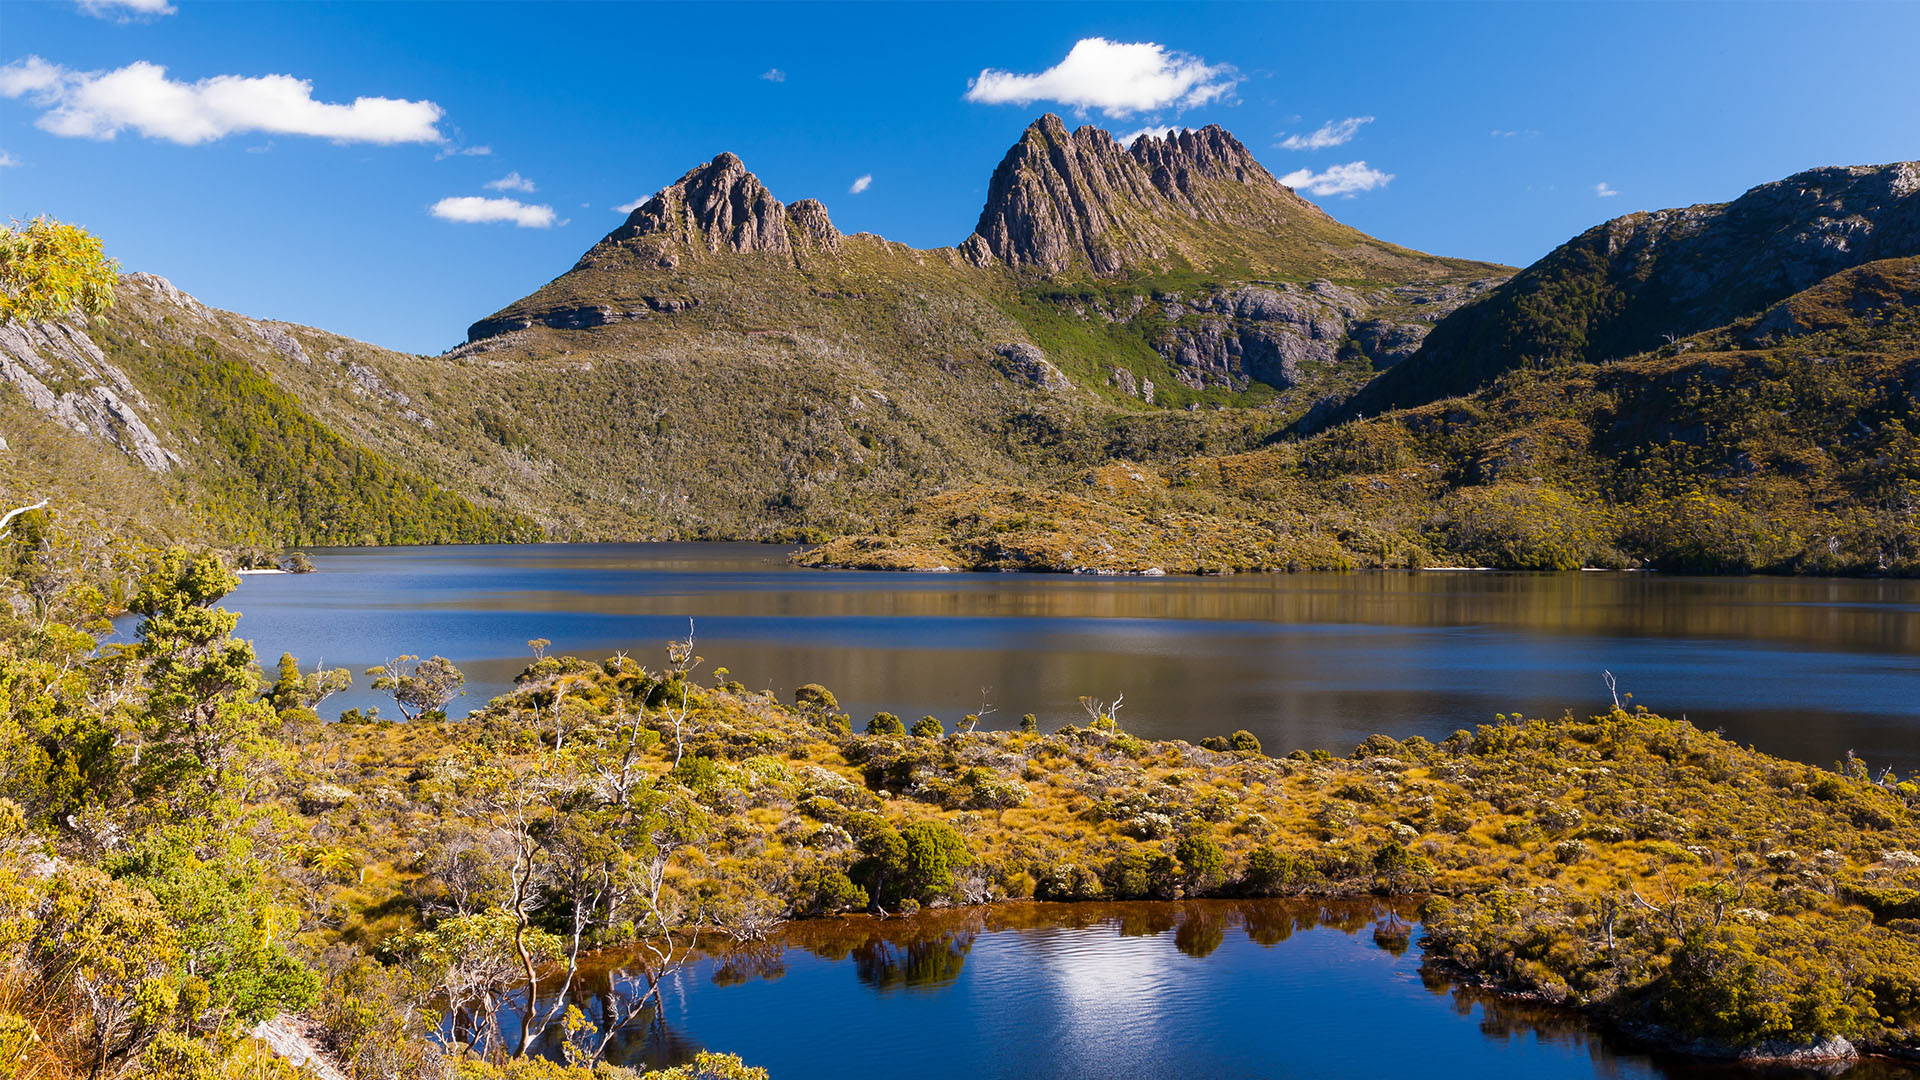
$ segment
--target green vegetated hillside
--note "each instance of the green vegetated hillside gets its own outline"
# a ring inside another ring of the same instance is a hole
[[[45,325],[0,331],[16,450],[0,466],[9,494],[41,495],[148,536],[190,535],[249,544],[557,539],[751,538],[834,541],[813,560],[848,565],[1135,571],[1446,564],[1672,566],[1727,570],[1904,572],[1914,564],[1898,486],[1899,371],[1914,349],[1903,282],[1920,247],[1920,165],[1818,169],[1758,188],[1729,204],[1630,215],[1587,231],[1525,271],[1425,255],[1359,234],[1295,195],[1217,126],[1119,145],[1103,131],[1042,118],[995,169],[976,231],[952,248],[921,250],[837,229],[819,201],[780,202],[733,154],[720,155],[663,189],[549,284],[472,325],[467,343],[435,358],[395,353],[319,331],[214,311],[150,274],[123,278],[123,303],[91,325]]]
[[[1340,425],[1320,435],[1232,455],[1195,455],[1170,466],[1110,465],[1086,471],[1064,491],[1042,493],[982,486],[932,497],[873,534],[836,540],[807,556],[815,563],[883,567],[975,567],[1128,572],[1469,564],[1535,569],[1636,566],[1724,572],[1912,573],[1920,569],[1920,450],[1915,413],[1920,374],[1920,260],[1910,256],[1847,270],[1746,319],[1627,360],[1517,369],[1475,394]]]
[[[1590,228],[1437,327],[1410,362],[1386,374],[1349,402],[1343,414],[1370,414],[1464,393],[1513,368],[1625,357],[1651,349],[1664,341],[1718,327],[1754,314],[1842,270],[1870,262],[1920,254],[1920,162],[1815,169],[1752,189],[1733,202],[1627,215]]]
[[[280,547],[331,544],[476,542],[533,539],[541,532],[532,520],[455,491],[454,470],[434,461],[439,479],[423,471],[419,448],[431,442],[431,426],[416,438],[392,437],[391,427],[425,423],[394,385],[396,355],[304,328],[261,322],[207,308],[151,274],[122,276],[114,310],[89,322],[0,327],[0,367],[16,392],[7,403],[5,478],[9,495],[26,502],[46,498],[56,512],[138,539],[191,538],[233,545]],[[458,487],[475,491],[469,476]]]

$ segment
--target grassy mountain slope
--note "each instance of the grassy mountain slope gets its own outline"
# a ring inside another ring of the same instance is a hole
[[[58,512],[147,538],[188,537],[230,544],[289,546],[330,544],[470,542],[537,538],[540,529],[532,520],[476,502],[420,470],[408,439],[366,438],[368,432],[429,422],[377,367],[396,355],[303,328],[260,322],[207,308],[151,274],[122,276],[115,309],[88,322],[8,328],[0,336],[0,370],[17,391],[3,403],[10,448],[0,479],[8,495],[24,502],[46,497]]]
[[[1237,455],[1192,457],[1173,466],[1090,471],[1069,496],[1040,496],[983,487],[933,498],[873,535],[836,540],[808,556],[814,564],[1126,571],[1447,565],[1556,569],[1587,565],[1772,572],[1920,572],[1920,306],[1920,256],[1846,270],[1760,314],[1624,361],[1512,371],[1476,394],[1344,425],[1314,437]]]
[[[1628,215],[1593,227],[1535,263],[1483,299],[1456,311],[1437,326],[1410,360],[1385,373],[1350,402],[1340,415],[1369,414],[1467,392],[1515,367],[1604,360],[1647,351],[1667,339],[1699,332],[1741,319],[1851,266],[1920,252],[1920,162],[1815,169],[1752,189],[1734,202]]]

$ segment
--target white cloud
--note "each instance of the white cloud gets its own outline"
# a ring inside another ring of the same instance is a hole
[[[617,211],[624,214],[630,214],[646,203],[650,197],[648,196],[640,196],[627,203],[613,208]]]
[[[1177,131],[1188,130],[1184,127],[1168,125],[1170,126],[1149,126],[1115,137],[1120,145],[1129,147],[1140,137],[1144,135],[1162,139]]]
[[[1595,185],[1594,190],[1597,196],[1601,198],[1609,198],[1617,196],[1621,193],[1618,190],[1613,188],[1605,181],[1601,181]]]
[[[1353,117],[1338,121],[1329,121],[1312,133],[1304,135],[1289,135],[1276,145],[1282,148],[1299,151],[1316,151],[1346,144],[1354,138],[1361,126],[1374,121],[1374,116]]]
[[[7,168],[20,166],[20,162],[9,153],[0,149],[0,168]]]
[[[101,18],[117,18],[122,21],[127,21],[134,16],[152,17],[175,14],[177,9],[165,0],[77,0],[77,7],[84,13]]]
[[[1496,129],[1490,132],[1490,137],[1501,138],[1536,138],[1542,133],[1534,129],[1514,129],[1508,130]]]
[[[774,67],[761,74],[758,78],[768,81],[778,83],[784,83],[787,78],[787,74],[781,69]]]
[[[1319,174],[1307,169],[1301,169],[1280,178],[1280,182],[1286,186],[1318,196],[1351,195],[1384,187],[1394,178],[1392,174],[1371,168],[1364,161],[1332,166]]]
[[[511,171],[508,175],[497,180],[487,182],[483,186],[490,190],[503,191],[515,191],[531,193],[537,189],[534,182],[515,171]]]
[[[111,139],[128,127],[144,135],[191,146],[242,132],[317,136],[341,142],[402,143],[443,141],[437,126],[444,111],[434,102],[360,96],[349,105],[314,100],[312,82],[287,75],[246,76],[224,75],[187,83],[166,78],[166,68],[142,60],[109,72],[76,72],[31,55],[0,69],[0,97],[30,97],[43,111],[36,125],[58,136]]]
[[[31,93],[35,94],[51,92],[59,85],[64,69],[35,55],[29,56],[0,68],[0,96],[12,98]]]
[[[1230,65],[1207,65],[1202,59],[1149,42],[1122,43],[1096,37],[1079,40],[1060,63],[1038,74],[1022,74],[986,68],[970,84],[964,100],[977,103],[1026,105],[1046,99],[1079,109],[1098,109],[1113,118],[1166,107],[1195,107],[1228,95],[1240,77]]]
[[[853,181],[848,190],[853,194],[859,194],[865,192],[870,186],[872,182],[872,174],[864,174]]]
[[[435,203],[430,209],[433,216],[450,221],[466,223],[510,223],[523,228],[547,228],[556,225],[556,216],[551,206],[526,204],[514,199],[504,197],[460,196],[444,198]]]

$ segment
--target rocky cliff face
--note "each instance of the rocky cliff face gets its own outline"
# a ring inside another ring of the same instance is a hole
[[[1396,282],[1491,274],[1503,268],[1438,259],[1381,242],[1339,223],[1275,179],[1239,140],[1218,126],[1139,138],[1123,147],[1106,131],[1087,125],[1071,132],[1051,113],[1032,124],[996,167],[975,232],[958,246],[964,258],[979,266],[1003,266],[1050,275],[1081,273],[1100,277],[1183,269],[1299,280],[1324,277]]]
[[[1302,285],[1286,283],[1235,286],[1190,300],[1178,299],[1165,302],[1162,313],[1172,324],[1152,342],[1157,351],[1176,364],[1179,381],[1198,390],[1212,385],[1243,390],[1251,380],[1286,389],[1299,384],[1316,369],[1331,366],[1347,353],[1362,357],[1377,370],[1387,368],[1412,354],[1437,320],[1496,283],[1497,279],[1456,285],[1419,285],[1374,291],[1354,290],[1323,280]]]
[[[150,472],[165,473],[183,460],[156,435],[148,420],[155,412],[144,396],[90,337],[84,317],[70,320],[0,325],[0,379],[11,385],[30,407],[66,429],[122,450]],[[121,288],[159,288],[185,296],[160,277],[142,274],[123,277]]]
[[[1261,281],[1145,294],[1080,296],[1059,302],[1063,312],[1083,321],[1136,326],[1148,345],[1168,363],[1172,381],[1192,390],[1245,391],[1257,382],[1282,390],[1301,388],[1312,395],[1331,390],[1326,378],[1336,366],[1365,371],[1386,369],[1412,355],[1437,321],[1501,283],[1496,277],[1451,283],[1419,283],[1380,289],[1356,289],[1324,280],[1302,283]],[[1139,383],[1114,372],[1104,381],[1130,396],[1145,398]]]
[[[711,161],[692,170],[633,211],[624,225],[609,235],[604,242],[648,248],[672,257],[681,251],[790,254],[797,245],[835,249],[841,239],[818,201],[804,200],[791,209],[779,201],[735,154],[723,152]]]
[[[1468,392],[1501,373],[1527,362],[1596,361],[1645,351],[1665,339],[1726,325],[1760,311],[1838,272],[1873,261],[1920,254],[1920,162],[1815,169],[1751,189],[1734,202],[1632,214],[1596,226],[1558,248],[1486,298],[1441,322],[1409,361],[1381,377],[1351,404],[1369,413]]]
[[[1058,272],[1078,263],[1103,276],[1129,267],[1167,261],[1180,247],[1179,231],[1159,219],[1195,219],[1254,227],[1277,224],[1289,215],[1325,216],[1276,181],[1233,136],[1217,126],[1137,139],[1132,148],[1123,147],[1106,131],[1089,126],[1070,133],[1059,117],[1049,114],[1034,123],[995,169],[978,226],[961,248],[972,260]]]

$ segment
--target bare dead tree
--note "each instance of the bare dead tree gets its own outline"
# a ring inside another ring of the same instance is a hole
[[[38,503],[19,507],[9,511],[4,516],[0,516],[0,539],[6,536],[14,519],[22,514],[43,509],[48,506],[50,500],[43,498]]]

